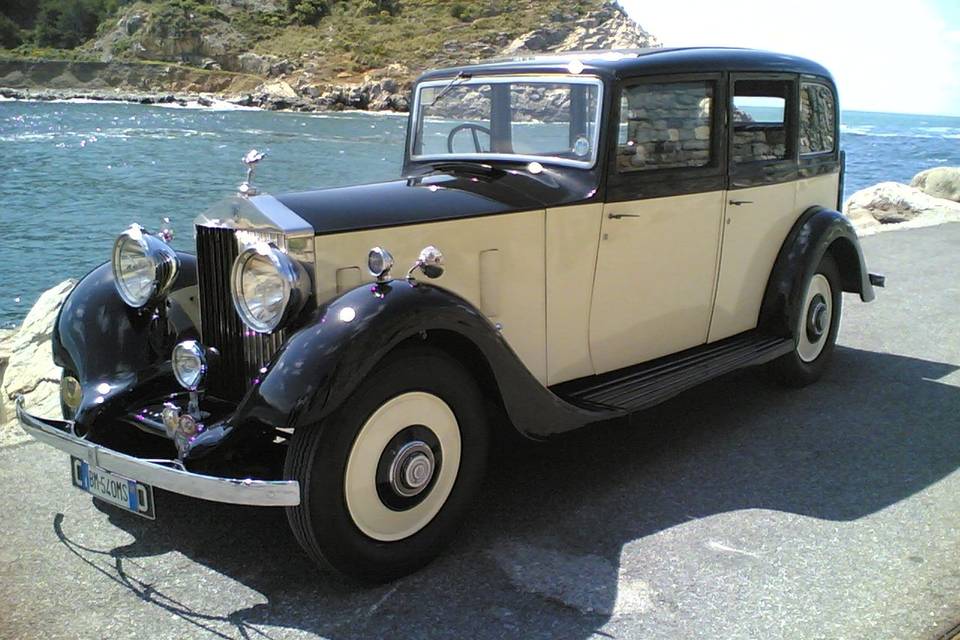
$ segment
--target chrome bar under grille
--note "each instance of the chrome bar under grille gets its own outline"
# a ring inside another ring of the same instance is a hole
[[[229,228],[196,226],[199,297],[202,342],[205,346],[216,348],[220,354],[219,362],[208,378],[207,390],[211,395],[231,400],[239,400],[283,343],[283,330],[271,334],[260,334],[245,326],[233,306],[230,279],[232,266],[242,245],[258,241],[269,241],[283,249],[284,237],[279,233],[239,231]]]

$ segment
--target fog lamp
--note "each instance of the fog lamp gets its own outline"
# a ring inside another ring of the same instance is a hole
[[[205,350],[196,340],[188,340],[179,343],[174,347],[172,355],[172,363],[174,374],[179,384],[189,391],[195,391],[200,388],[208,368]]]
[[[61,380],[61,386],[60,391],[62,404],[74,415],[79,408],[82,400],[82,389],[78,380],[74,376],[64,375]]]

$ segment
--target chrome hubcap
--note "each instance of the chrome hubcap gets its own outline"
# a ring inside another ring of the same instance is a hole
[[[832,306],[832,292],[829,281],[823,274],[816,273],[810,281],[804,300],[804,307],[806,311],[799,319],[797,352],[801,360],[805,362],[812,362],[818,358],[828,342],[833,313]]]
[[[811,303],[808,314],[807,330],[810,341],[815,341],[821,337],[826,329],[827,305],[822,295],[818,294]]]
[[[389,477],[391,488],[398,494],[405,497],[416,496],[429,485],[435,471],[435,458],[432,450],[425,442],[417,440],[405,444],[397,453],[390,466]]]

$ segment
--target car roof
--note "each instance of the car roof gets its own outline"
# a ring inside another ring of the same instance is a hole
[[[570,64],[576,59],[582,67],[582,73],[611,78],[666,74],[728,71],[737,72],[796,73],[823,77],[833,82],[829,71],[816,62],[796,56],[746,48],[691,47],[687,48],[661,48],[594,50],[496,59],[480,63],[434,70],[423,74],[419,80],[450,78],[460,73],[475,75],[522,73],[570,73]]]

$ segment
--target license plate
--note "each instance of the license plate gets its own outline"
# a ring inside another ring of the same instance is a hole
[[[153,488],[149,485],[123,477],[98,467],[91,467],[86,461],[71,456],[71,472],[73,485],[89,493],[99,499],[146,518],[155,520]]]

